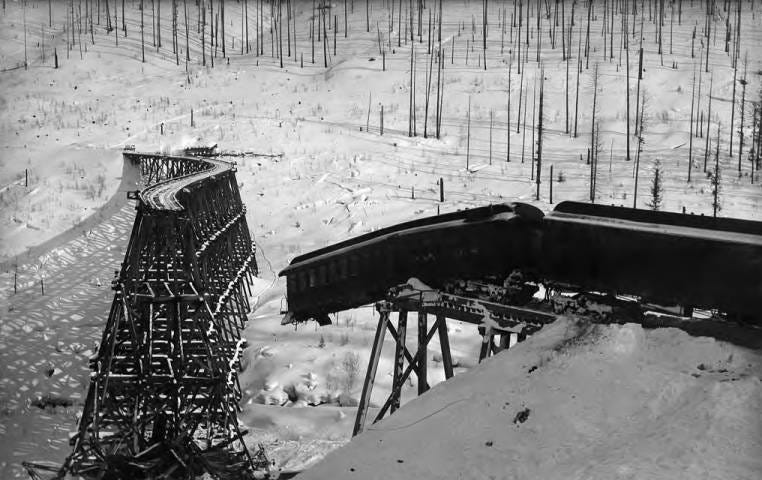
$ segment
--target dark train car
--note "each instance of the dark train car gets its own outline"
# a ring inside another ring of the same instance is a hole
[[[328,314],[367,304],[382,299],[391,287],[401,284],[414,277],[435,288],[441,288],[446,281],[457,279],[479,279],[489,276],[504,278],[515,268],[533,268],[541,243],[539,229],[543,215],[539,209],[527,204],[513,203],[487,206],[412,221],[379,230],[297,257],[279,275],[287,277],[288,314],[283,323],[315,319],[322,324],[329,323]]]
[[[714,308],[749,319],[762,320],[762,222],[718,218],[569,202],[563,202],[543,218],[543,236],[542,275],[557,283],[566,283],[583,289],[639,296],[643,301],[667,305],[680,305],[685,307]]]

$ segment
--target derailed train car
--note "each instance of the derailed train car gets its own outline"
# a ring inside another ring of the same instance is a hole
[[[595,291],[609,296],[626,295],[636,297],[640,302],[682,306],[687,313],[693,308],[715,309],[732,317],[762,323],[762,222],[726,219],[569,202],[563,202],[547,215],[530,205],[518,203],[494,205],[407,222],[364,235],[297,257],[279,274],[287,277],[288,313],[283,323],[316,319],[322,324],[329,323],[328,314],[381,300],[389,289],[415,277],[436,289],[463,280],[498,282],[517,271],[524,273],[523,278],[579,292]]]
[[[529,204],[513,203],[492,205],[416,220],[385,228],[296,257],[279,275],[287,277],[288,313],[284,323],[315,319],[321,324],[331,323],[327,314],[370,303],[382,299],[391,287],[401,284],[414,276],[434,288],[442,288],[447,282],[459,279],[488,277],[505,278],[515,269],[534,268],[534,260],[541,244],[540,229],[543,213]]]
[[[692,308],[715,309],[741,319],[762,319],[762,222],[725,218],[720,218],[571,202],[563,202],[543,218],[542,277],[552,282],[567,284],[579,289],[638,296],[642,302],[682,306],[688,313]]]

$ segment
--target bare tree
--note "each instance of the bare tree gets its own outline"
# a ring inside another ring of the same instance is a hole
[[[355,352],[347,352],[342,361],[342,368],[345,374],[345,378],[344,385],[345,393],[349,394],[354,387],[359,374],[360,362],[359,354]]]
[[[731,120],[729,132],[729,154],[731,158],[733,155],[733,132],[735,112],[736,97],[737,75],[738,68],[737,67],[737,61],[734,66],[733,77],[733,86],[731,100]]]
[[[597,153],[596,148],[596,131],[597,97],[598,92],[599,88],[599,65],[597,62],[594,64],[593,79],[593,99],[592,110],[591,133],[591,150],[593,153],[593,162],[595,162]]]
[[[630,63],[628,38],[626,34],[623,37],[623,41],[626,54],[626,160],[630,162],[630,102],[629,98],[630,88]],[[627,14],[623,15],[624,27],[624,31],[627,32]]]
[[[710,78],[710,86],[709,99],[708,110],[706,132],[707,130],[705,151],[704,158],[704,166],[703,171],[706,172],[709,153],[709,128],[711,120],[712,93],[713,91],[713,74]]]
[[[746,79],[748,58],[746,53],[744,61],[744,75],[741,81],[742,87],[742,95],[740,107],[739,124],[740,122],[739,133],[738,165],[738,170],[739,178],[741,175],[741,166],[742,152],[744,144],[744,115],[745,97],[747,81]]]
[[[689,146],[688,171],[688,182],[692,181],[691,180],[692,164],[692,154],[693,132],[694,103],[695,103],[694,99],[696,83],[696,70],[694,65],[692,88],[691,104],[690,123]]]
[[[579,97],[580,75],[581,70],[582,66],[581,59],[581,36],[580,34],[578,44],[578,50],[577,73],[576,89],[575,100],[575,108],[574,131],[574,137],[576,138],[578,134],[578,115]]]
[[[48,263],[50,258],[49,255],[45,255],[38,258],[36,263],[33,266],[34,273],[37,279],[40,281],[41,293],[44,297],[45,293],[45,289],[44,282],[47,277],[47,271]]]
[[[144,5],[143,0],[141,0],[139,5],[141,16],[141,45],[142,59],[142,63],[145,63],[145,59],[144,36]]]
[[[511,69],[513,56],[511,52],[509,61],[508,70],[508,79],[507,102],[507,143],[506,162],[510,162],[510,138],[511,134],[510,117],[511,95]]]
[[[646,94],[645,90],[641,99],[640,118],[638,124],[638,129],[636,133],[638,140],[634,176],[635,176],[633,200],[633,208],[637,208],[637,203],[638,183],[640,159],[645,141],[644,137],[645,125],[646,127],[645,120]]]
[[[183,0],[184,12],[185,25],[186,41],[186,73],[188,69],[188,62],[190,61],[189,50],[189,32],[187,12],[187,0]]]
[[[543,117],[543,104],[544,82],[544,68],[541,67],[540,76],[539,112],[537,129],[538,127],[537,142],[537,161],[536,184],[536,200],[539,200],[541,178],[542,156]]]

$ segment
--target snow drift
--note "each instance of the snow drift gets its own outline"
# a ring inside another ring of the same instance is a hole
[[[365,432],[299,477],[304,479],[473,478],[547,479],[680,478],[759,478],[762,473],[762,423],[758,414],[762,408],[762,357],[759,352],[705,337],[693,337],[675,328],[647,330],[636,324],[604,326],[563,318],[520,345],[489,359],[480,367],[438,385],[380,423],[367,427]]]

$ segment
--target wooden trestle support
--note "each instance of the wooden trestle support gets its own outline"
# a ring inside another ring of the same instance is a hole
[[[241,353],[246,345],[240,334],[249,311],[250,282],[257,273],[255,246],[250,235],[232,164],[205,178],[202,171],[210,167],[202,160],[156,155],[125,153],[126,160],[137,162],[148,186],[137,198],[137,213],[122,266],[112,284],[115,294],[98,352],[91,360],[91,380],[77,434],[71,440],[74,449],[59,473],[96,478],[193,478],[207,471],[215,478],[252,478],[256,469],[267,465],[261,449],[254,459],[245,446],[237,418],[241,390],[237,375]],[[183,208],[167,209],[142,200],[152,184],[200,173],[197,179],[185,183],[175,196]]]
[[[352,435],[358,435],[364,429],[374,382],[386,331],[388,330],[395,343],[395,359],[391,392],[376,415],[373,424],[383,418],[388,411],[392,413],[399,408],[402,388],[405,382],[414,371],[416,375],[418,396],[429,390],[427,378],[427,348],[434,336],[438,335],[441,350],[442,362],[446,379],[453,377],[453,367],[446,321],[452,319],[478,325],[483,340],[478,362],[508,347],[510,334],[517,334],[519,341],[556,319],[554,314],[431,290],[420,290],[406,284],[391,289],[386,300],[377,303],[376,308],[380,315]],[[413,355],[407,348],[406,339],[408,312],[417,311],[417,351]],[[397,328],[393,324],[390,317],[392,312],[398,312]],[[433,325],[429,329],[428,314],[436,317]]]

